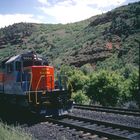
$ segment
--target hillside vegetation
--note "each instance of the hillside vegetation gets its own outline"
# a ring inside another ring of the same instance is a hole
[[[95,103],[105,106],[116,106],[128,108],[136,108],[140,107],[140,99],[139,84],[138,86],[139,80],[139,75],[137,67],[131,65],[127,65],[124,67],[118,70],[114,70],[114,71],[110,70],[100,69],[101,70],[92,71],[92,67],[88,66],[90,65],[85,65],[78,69],[74,67],[66,66],[62,66],[61,69],[61,73],[64,74],[64,73],[68,75],[70,83],[71,83],[71,89],[73,92],[72,97],[76,103],[87,104],[97,104]]]
[[[48,57],[49,61],[55,65],[63,64],[74,65],[80,67],[88,63],[94,68],[96,67],[112,67],[114,66],[113,62],[118,63],[120,67],[127,63],[131,63],[138,66],[139,60],[139,55],[140,17],[140,2],[129,4],[130,5],[120,7],[104,14],[95,16],[83,21],[69,24],[55,24],[57,25],[49,24],[37,24],[21,23],[10,26],[0,29],[0,61],[7,57],[23,52],[23,51],[34,50],[38,53],[44,55],[42,56]]]

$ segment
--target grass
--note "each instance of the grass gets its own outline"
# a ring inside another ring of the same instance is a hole
[[[25,133],[20,127],[8,126],[9,125],[2,123],[4,122],[0,122],[0,139],[3,140],[33,140],[33,137],[29,134]]]

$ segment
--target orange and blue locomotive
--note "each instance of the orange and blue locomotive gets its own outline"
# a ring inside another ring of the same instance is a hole
[[[10,58],[3,61],[1,65],[0,82],[0,98],[3,99],[3,98],[9,102],[13,102],[19,105],[27,107],[32,111],[47,116],[51,116],[67,114],[72,108],[71,91],[68,85],[68,78],[64,75],[59,75],[55,81],[55,76],[54,67],[48,65],[48,61],[46,60],[42,57],[33,52],[27,52]]]

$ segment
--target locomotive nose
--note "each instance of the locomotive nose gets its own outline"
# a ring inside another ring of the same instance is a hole
[[[53,90],[54,88],[54,68],[50,66],[32,66],[32,76],[31,81],[32,85],[31,83],[32,90],[36,91],[41,90]]]

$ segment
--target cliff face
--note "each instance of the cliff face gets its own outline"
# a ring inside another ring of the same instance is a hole
[[[20,53],[24,51],[30,50],[34,50],[38,53],[48,57],[49,61],[55,65],[59,64],[63,64],[74,65],[78,67],[88,63],[92,65],[96,65],[97,63],[104,62],[108,59],[117,56],[117,59],[121,59],[125,63],[132,63],[138,66],[139,60],[139,43],[140,37],[139,39],[140,33],[140,2],[135,3],[124,6],[118,8],[101,15],[92,17],[90,19],[75,23],[62,25],[63,24],[50,25],[52,24],[31,24],[23,23],[15,24],[6,28],[0,29],[0,61],[6,57]]]
[[[81,66],[87,63],[89,63],[95,65],[97,64],[97,62],[103,61],[107,59],[108,58],[112,58],[112,62],[114,56],[117,56],[117,58],[122,60],[124,64],[127,63],[132,63],[136,65],[138,65],[139,48],[140,34],[140,2],[132,4],[118,8],[97,17],[92,21],[89,24],[85,29],[84,27],[83,33],[87,38],[87,40],[83,43],[81,48],[79,48],[75,51],[67,58],[66,62],[67,62],[72,65]]]

